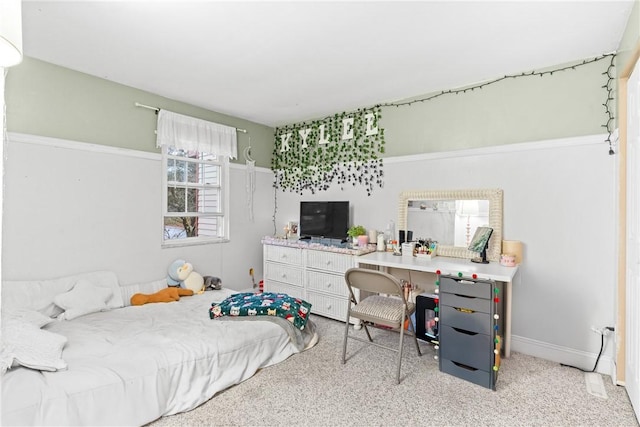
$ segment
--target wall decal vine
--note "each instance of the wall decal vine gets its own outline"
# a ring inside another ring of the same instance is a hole
[[[370,196],[375,187],[383,187],[383,160],[381,156],[384,152],[384,130],[379,125],[381,109],[377,106],[349,113],[343,112],[320,120],[289,125],[276,129],[275,135],[276,139],[272,159],[272,167],[275,177],[274,187],[302,194],[307,189],[313,194],[319,191],[327,190],[334,182],[342,187],[362,185]]]
[[[345,185],[363,185],[370,196],[375,187],[383,187],[383,176],[384,130],[379,125],[382,108],[410,106],[416,103],[427,102],[443,96],[463,94],[469,91],[480,90],[487,86],[499,83],[508,79],[551,76],[555,73],[573,70],[586,65],[610,58],[610,64],[606,72],[602,73],[606,78],[606,83],[602,88],[606,90],[606,99],[603,104],[607,117],[606,123],[602,125],[608,132],[609,155],[615,154],[611,140],[614,117],[609,103],[614,100],[613,94],[615,78],[613,74],[615,53],[608,53],[575,64],[542,71],[533,71],[503,76],[489,81],[458,89],[444,90],[427,96],[406,101],[385,103],[348,113],[342,112],[323,119],[276,128],[272,167],[275,177],[274,188],[291,191],[301,194],[307,189],[314,194],[318,191],[326,190],[335,182],[344,189]]]

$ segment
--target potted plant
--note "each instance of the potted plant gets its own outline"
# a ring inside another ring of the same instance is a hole
[[[368,237],[366,234],[366,230],[363,226],[359,225],[354,225],[348,229],[347,234],[353,239],[353,243],[362,246],[366,246],[368,243]]]

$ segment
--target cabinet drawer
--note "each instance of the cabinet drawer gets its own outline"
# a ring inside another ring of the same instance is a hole
[[[466,330],[471,332],[475,332],[490,335],[492,326],[492,318],[490,314],[476,311],[469,312],[461,311],[449,306],[440,304],[440,321],[441,325],[448,325],[457,328]]]
[[[322,270],[340,273],[344,273],[348,269],[355,266],[355,262],[352,255],[335,253],[323,251],[311,250],[307,250],[307,267]]]
[[[348,299],[345,297],[334,297],[312,291],[308,291],[306,301],[312,304],[312,313],[321,315],[342,321],[346,321]]]
[[[493,371],[488,372],[470,367],[458,362],[453,361],[448,359],[440,358],[440,369],[441,371],[476,384],[488,388],[495,390],[495,378],[497,374]]]
[[[264,285],[264,291],[274,293],[283,293],[296,298],[305,299],[304,294],[304,288],[300,287],[276,281],[266,280]]]
[[[291,264],[302,266],[302,249],[293,248],[271,245],[264,245],[264,256],[265,260]]]
[[[491,305],[493,301],[488,299],[475,297],[442,292],[440,295],[440,304],[458,308],[467,309],[487,313],[491,313]]]
[[[343,275],[338,275],[311,271],[307,271],[307,288],[311,291],[320,291],[346,298],[348,295],[348,290]]]
[[[493,362],[493,344],[489,335],[477,333],[468,333],[463,330],[457,329],[447,325],[442,325],[439,332],[440,336],[440,356],[443,358],[453,360],[471,367],[486,371],[492,370]]]
[[[488,299],[492,299],[493,282],[487,281],[475,281],[467,279],[462,279],[446,276],[441,276],[440,281],[440,292],[446,293],[450,293],[468,296]]]
[[[290,284],[302,287],[303,285],[303,274],[301,269],[282,264],[272,263],[265,263],[265,278],[267,279]]]

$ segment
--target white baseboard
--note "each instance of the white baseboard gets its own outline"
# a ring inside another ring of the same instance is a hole
[[[598,352],[593,353],[581,351],[519,336],[512,335],[511,348],[512,352],[517,352],[559,363],[581,368],[587,371],[592,370],[598,356]],[[596,372],[610,376],[615,384],[615,373],[616,375],[615,361],[606,351],[609,346],[607,340],[613,339],[605,337],[605,347],[596,368]]]

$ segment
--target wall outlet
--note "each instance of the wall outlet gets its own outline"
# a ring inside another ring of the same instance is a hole
[[[592,325],[590,329],[595,333],[601,335],[603,335],[603,330],[601,329],[599,329]]]

